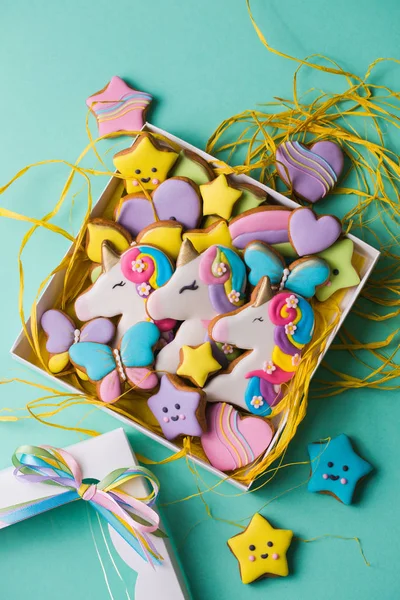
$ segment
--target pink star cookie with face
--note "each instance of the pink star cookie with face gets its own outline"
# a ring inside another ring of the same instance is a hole
[[[136,131],[141,129],[144,125],[146,112],[152,100],[152,96],[150,94],[136,90],[127,85],[120,77],[114,76],[108,84],[101,90],[87,99],[86,104],[97,119],[100,136],[115,132],[122,131]]]

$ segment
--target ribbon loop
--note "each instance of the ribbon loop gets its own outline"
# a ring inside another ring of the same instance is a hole
[[[82,483],[77,490],[77,492],[81,499],[87,501],[91,501],[95,495],[97,491],[97,486],[94,484],[86,484]]]

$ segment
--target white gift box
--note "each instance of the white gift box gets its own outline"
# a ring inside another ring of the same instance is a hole
[[[153,567],[148,563],[109,525],[109,532],[115,548],[121,557],[138,575],[135,588],[135,600],[148,600],[152,598],[163,598],[163,600],[188,600],[190,596],[183,574],[179,566],[168,538],[152,536],[152,542],[163,558],[161,564]],[[137,461],[123,429],[120,428],[94,438],[89,439],[65,448],[76,460],[81,468],[83,478],[94,478],[100,480],[116,469],[137,465]],[[44,483],[23,483],[14,476],[14,466],[0,471],[0,510],[15,505],[57,495],[65,494],[68,490],[59,486],[51,486]],[[145,497],[148,493],[146,481],[142,478],[136,478],[121,486],[121,489],[138,498]],[[162,530],[163,525],[159,523]]]
[[[362,258],[363,263],[359,273],[360,277],[360,282],[358,286],[345,290],[340,303],[341,316],[337,325],[328,337],[324,352],[320,355],[317,367],[323,359],[330,345],[365,284],[379,257],[379,251],[353,235],[349,234],[346,236],[353,241],[355,254]],[[12,357],[49,378],[53,385],[61,385],[73,393],[80,393],[82,392],[61,379],[48,374],[33,363],[30,358],[31,354],[31,349],[23,331],[22,330],[11,350]],[[54,299],[58,297],[62,290],[65,271],[59,271],[53,277],[42,294],[37,306],[38,323],[45,311],[54,307]],[[293,209],[298,208],[299,204],[276,191],[245,175],[232,175],[233,180],[249,183],[258,187],[266,193],[273,202]],[[91,212],[91,218],[101,217],[121,181],[117,178],[111,178]],[[174,452],[181,450],[177,445],[170,441],[109,408],[103,409],[125,423],[134,427],[150,437],[166,446]],[[144,129],[164,136],[181,147],[196,153],[212,164],[216,161],[214,157],[171,134],[150,124],[145,124]],[[276,431],[272,442],[266,452],[265,457],[269,454],[275,445],[286,423],[287,414],[283,414],[276,426]],[[226,479],[227,475],[213,467],[209,463],[193,456],[193,460],[219,477]],[[247,486],[237,481],[233,477],[227,480],[243,490],[250,488],[251,483]],[[25,324],[30,332],[30,318]]]

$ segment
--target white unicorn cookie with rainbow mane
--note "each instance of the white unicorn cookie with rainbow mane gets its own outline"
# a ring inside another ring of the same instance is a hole
[[[312,338],[314,327],[314,317],[312,308],[306,300],[297,294],[284,290],[274,296],[268,277],[263,277],[253,291],[250,302],[229,315],[223,315],[216,318],[210,323],[209,330],[210,337],[215,341],[231,344],[248,351],[231,364],[229,370],[214,377],[204,388],[209,402],[224,401],[246,409],[252,413],[262,416],[268,416],[281,398],[281,384],[289,381],[294,375],[301,358],[301,351]]]
[[[175,339],[161,350],[156,361],[157,370],[176,373],[180,360],[180,349],[184,346],[198,346],[207,339],[209,321],[218,315],[232,312],[245,302],[246,272],[244,263],[236,252],[223,246],[214,245],[199,255],[189,240],[184,240],[178,257],[176,270],[166,284],[151,295],[146,307],[149,315],[153,320],[172,319],[184,321],[177,332]]]
[[[102,243],[102,273],[91,287],[78,297],[75,303],[75,311],[78,318],[82,321],[87,321],[97,317],[112,317],[121,315],[118,325],[114,343],[118,343],[129,328],[139,322],[148,320],[146,309],[146,303],[151,294],[166,283],[173,273],[173,266],[170,260],[161,250],[149,245],[137,245],[129,248],[120,255],[106,242]],[[174,327],[175,322],[170,320],[164,320],[155,323],[161,331],[168,331]]]

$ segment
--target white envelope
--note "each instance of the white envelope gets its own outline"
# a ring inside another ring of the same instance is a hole
[[[160,564],[153,567],[142,559],[139,555],[110,525],[109,530],[112,541],[119,555],[132,569],[138,573],[135,590],[135,600],[188,600],[190,596],[183,574],[174,555],[171,545],[168,539],[153,536],[152,541],[164,560]],[[120,428],[97,437],[86,440],[65,448],[77,461],[81,467],[83,478],[94,478],[101,480],[113,470],[136,465],[137,461],[123,429]],[[38,483],[22,484],[13,474],[14,466],[0,471],[0,509],[6,508],[16,504],[65,493],[64,488]],[[137,478],[120,487],[137,497],[147,496],[146,480]]]

